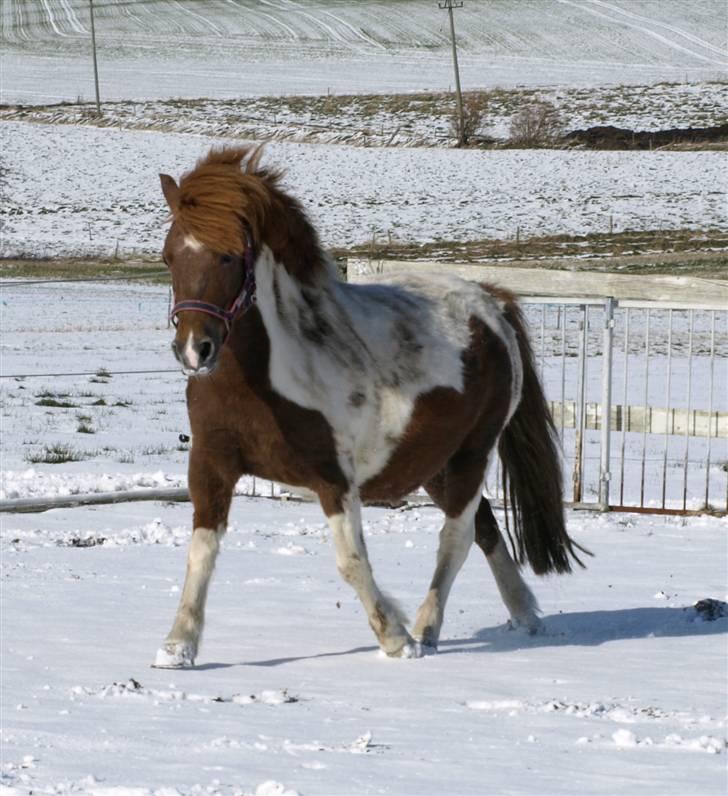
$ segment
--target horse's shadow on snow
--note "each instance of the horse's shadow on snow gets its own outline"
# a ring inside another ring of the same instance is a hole
[[[620,640],[668,637],[696,637],[728,633],[728,616],[719,616],[712,621],[707,621],[692,607],[681,608],[665,607],[644,607],[624,609],[556,614],[542,617],[542,628],[537,634],[529,635],[522,629],[512,629],[507,625],[483,628],[469,638],[443,639],[439,645],[439,654],[463,653],[472,654],[564,646],[596,646]],[[199,670],[225,668],[241,665],[248,666],[273,667],[305,660],[321,659],[376,652],[379,648],[373,645],[313,654],[236,663],[209,663],[193,667]]]
[[[728,633],[728,617],[724,616],[708,621],[701,617],[693,607],[680,608],[664,607],[644,607],[636,608],[556,614],[542,617],[542,627],[538,633],[529,636],[523,629],[512,629],[507,625],[484,628],[478,631],[469,639],[445,639],[440,642],[439,649],[440,654],[459,652],[499,652],[513,650],[563,646],[596,646],[620,640],[668,637],[703,636]]]

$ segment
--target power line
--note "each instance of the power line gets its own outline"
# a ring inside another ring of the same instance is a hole
[[[103,378],[120,375],[162,374],[173,373],[182,374],[181,368],[173,369],[147,370],[111,371],[76,372],[56,373],[38,373],[16,374],[0,374],[0,379],[18,379],[37,378],[78,377],[92,376]]]
[[[160,271],[146,274],[115,276],[80,278],[50,279],[44,280],[6,280],[0,281],[0,289],[41,285],[73,283],[92,283],[114,281],[132,281],[138,279],[150,279],[168,275],[168,271]]]

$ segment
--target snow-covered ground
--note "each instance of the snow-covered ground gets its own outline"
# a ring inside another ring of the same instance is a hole
[[[0,779],[3,794],[83,793],[107,796],[252,793],[270,795],[411,794],[622,794],[626,796],[718,796],[726,792],[726,617],[707,622],[691,605],[706,598],[725,601],[726,520],[569,515],[570,532],[596,554],[587,571],[567,577],[530,580],[544,610],[544,633],[533,638],[505,628],[506,615],[482,555],[474,549],[453,591],[439,655],[419,660],[382,659],[358,602],[336,573],[332,546],[319,508],[315,506],[237,497],[211,592],[206,635],[197,667],[183,672],[148,668],[179,600],[191,508],[144,504],[53,511],[42,515],[2,516],[2,763]],[[433,508],[405,511],[365,510],[366,534],[377,578],[414,614],[434,564],[440,517]]]
[[[123,0],[96,5],[96,32],[102,97],[106,100],[181,97],[230,97],[293,94],[359,93],[449,89],[453,82],[447,13],[428,0],[330,2],[318,0],[229,0],[217,3],[170,0],[131,3]],[[577,0],[498,0],[469,0],[455,13],[463,87],[560,84],[583,85],[715,79],[726,75],[728,56],[724,34],[728,12],[722,0]],[[0,8],[3,77],[0,93],[1,102],[45,102],[94,98],[89,16],[86,5],[66,0],[6,0]]]
[[[171,672],[148,668],[179,600],[191,506],[141,503],[1,517],[2,648],[0,789],[3,795],[72,792],[112,796],[252,794],[259,796],[391,794],[624,794],[628,796],[717,796],[725,790],[726,617],[708,621],[691,606],[700,599],[726,601],[727,519],[608,516],[569,513],[569,531],[596,554],[586,571],[567,578],[530,579],[544,610],[545,632],[533,638],[505,628],[506,615],[481,555],[474,551],[453,591],[440,655],[413,662],[380,658],[360,606],[338,576],[323,516],[316,505],[238,497],[211,595],[208,630],[196,669]],[[167,287],[117,284],[3,287],[0,375],[83,372],[91,375],[0,380],[3,497],[183,485],[186,464],[184,380],[173,365],[166,322]],[[403,510],[366,509],[366,532],[377,578],[414,614],[434,563],[440,515],[430,507]],[[53,450],[76,460],[52,465]],[[546,382],[560,381],[547,359]],[[171,370],[147,375],[118,371]]]
[[[273,143],[267,146],[267,162],[286,169],[286,186],[305,204],[326,246],[346,246],[380,238],[414,242],[515,237],[518,227],[521,235],[572,234],[641,229],[726,229],[725,194],[727,188],[724,152],[603,152],[370,149],[338,146]],[[54,256],[85,253],[99,255],[159,252],[165,232],[166,213],[157,174],[164,171],[179,176],[212,146],[234,141],[200,136],[7,122],[0,124],[6,200],[0,207],[0,221],[4,222],[0,256]]]

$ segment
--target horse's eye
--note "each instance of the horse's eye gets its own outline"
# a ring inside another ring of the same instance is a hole
[[[234,256],[227,254],[223,254],[220,258],[221,265],[226,266],[232,265],[235,259]]]

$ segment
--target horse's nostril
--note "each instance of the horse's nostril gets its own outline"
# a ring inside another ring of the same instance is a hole
[[[199,345],[199,352],[200,362],[203,363],[207,361],[212,356],[214,349],[213,343],[209,340],[203,340]]]

